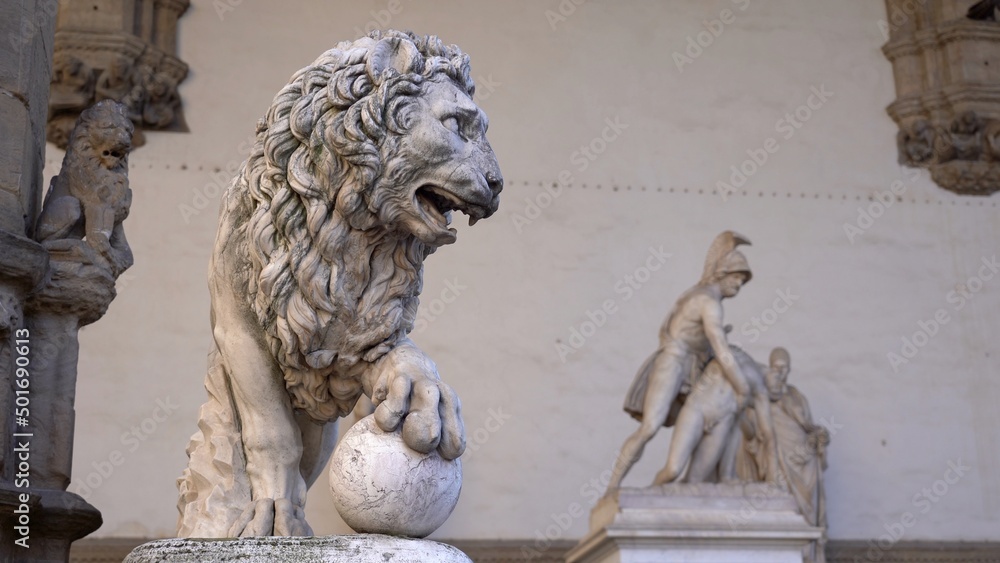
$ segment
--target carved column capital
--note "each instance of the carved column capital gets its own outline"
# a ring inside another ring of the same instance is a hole
[[[79,0],[61,0],[55,39],[54,60],[47,130],[47,139],[63,149],[80,112],[102,99],[113,99],[126,105],[136,130],[133,146],[140,146],[145,142],[141,130],[163,130],[186,131],[177,87],[188,73],[188,66],[176,56],[177,21],[189,6],[189,0],[127,0],[123,2],[102,4],[100,8],[114,13],[93,14],[99,8],[92,3]]]
[[[986,0],[965,11],[945,0],[886,0],[888,42],[882,50],[893,66],[897,98],[886,110],[899,126],[897,137],[900,163],[909,166],[927,168],[936,183],[947,190],[962,194],[987,195],[1000,190],[1000,24],[990,19],[997,3],[993,0]]]

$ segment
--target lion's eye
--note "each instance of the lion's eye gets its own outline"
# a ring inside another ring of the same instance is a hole
[[[461,130],[460,124],[457,118],[453,116],[450,116],[443,119],[442,122],[443,125],[452,132],[456,134],[460,134]]]

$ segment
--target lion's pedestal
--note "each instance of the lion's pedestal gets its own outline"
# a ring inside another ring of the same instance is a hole
[[[802,563],[804,549],[821,535],[821,529],[810,526],[800,514],[792,495],[764,483],[728,484],[676,484],[646,488],[621,488],[600,501],[591,513],[591,531],[567,556],[567,563],[648,563],[670,561],[682,561],[692,563]]]
[[[149,542],[138,547],[129,554],[123,563],[218,563],[238,561],[242,563],[271,563],[279,561],[306,561],[318,563],[422,563],[432,561],[442,563],[473,563],[466,555],[454,547],[433,541],[402,538],[375,534],[317,537],[265,537],[234,539],[172,539]]]

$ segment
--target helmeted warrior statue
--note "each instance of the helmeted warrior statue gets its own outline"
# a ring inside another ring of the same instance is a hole
[[[736,295],[743,284],[752,278],[747,258],[736,248],[751,241],[732,231],[725,231],[716,237],[709,250],[701,280],[680,297],[660,331],[660,345],[639,370],[626,398],[624,409],[642,422],[640,428],[627,439],[613,469],[608,491],[618,487],[629,470],[641,456],[644,447],[662,426],[670,426],[674,423],[680,404],[697,376],[710,359],[717,358],[740,403],[744,403],[751,390],[728,345],[723,319],[722,300]]]

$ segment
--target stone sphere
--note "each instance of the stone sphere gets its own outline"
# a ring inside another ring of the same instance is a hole
[[[360,533],[373,533],[420,538],[426,537],[443,524],[456,506],[461,489],[462,474],[460,460],[445,461],[436,451],[423,455],[407,447],[398,431],[387,433],[379,429],[372,414],[353,425],[344,436],[334,451],[329,476],[330,485],[335,506],[344,521],[354,530]]]

